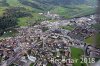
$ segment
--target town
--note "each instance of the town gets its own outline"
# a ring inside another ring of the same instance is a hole
[[[91,25],[92,25],[96,24],[95,17],[95,15],[89,15],[91,16],[76,18],[64,20],[57,20],[54,22],[44,21],[37,25],[33,26],[29,26],[25,27],[15,28],[18,32],[19,33],[15,35],[17,36],[11,37],[1,38],[0,41],[0,66],[9,66],[13,65],[20,66],[30,66],[30,64],[33,64],[33,66],[73,66],[74,61],[77,64],[80,59],[78,59],[75,61],[75,57],[73,60],[72,53],[74,53],[70,50],[73,48],[77,48],[82,50],[83,52],[83,54],[82,55],[78,55],[82,58],[100,58],[100,48],[97,48],[91,44],[91,45],[83,41],[88,37],[93,36],[96,31],[95,30],[94,28],[93,30]],[[92,63],[84,63],[88,66],[95,63],[95,59],[94,59],[90,62]],[[64,28],[65,26],[69,26],[70,28]],[[68,59],[72,59],[72,62],[68,61]],[[48,14],[52,17],[49,13]],[[74,28],[71,28],[72,26]],[[57,17],[58,19],[58,16]]]

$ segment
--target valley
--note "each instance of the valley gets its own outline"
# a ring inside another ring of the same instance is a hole
[[[96,64],[99,64],[100,66],[99,60],[100,62],[100,25],[98,21],[96,20],[97,16],[98,15],[96,11],[97,7],[97,0],[0,0],[0,66],[93,66],[91,65],[96,66]]]

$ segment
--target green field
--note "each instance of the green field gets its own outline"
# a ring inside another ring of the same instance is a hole
[[[31,25],[37,21],[40,22],[44,20],[46,18],[44,16],[37,14],[39,13],[34,13],[30,12],[32,15],[32,17],[28,17],[18,18],[18,26],[26,26]]]
[[[100,48],[100,33],[98,33],[95,37],[95,41],[97,45],[96,46]]]
[[[7,0],[7,3],[12,7],[23,7],[29,10],[32,10],[32,7],[21,4],[18,0]]]
[[[87,38],[86,37],[85,42],[89,44],[93,44],[94,42],[94,40],[92,36]]]
[[[78,48],[71,47],[71,51],[72,59],[78,59],[78,62],[73,64],[73,66],[82,66],[81,62],[80,64],[81,60],[80,59],[81,55],[85,55],[84,54],[83,50],[82,50]],[[85,64],[82,65],[87,66]]]
[[[66,18],[80,17],[82,16],[89,15],[95,12],[95,8],[89,7],[91,6],[83,5],[76,5],[72,6],[74,5],[70,5],[66,7],[60,7],[58,6],[51,10],[52,13],[56,13]]]
[[[24,6],[17,0],[7,0],[7,3],[11,6],[15,7],[18,6],[16,7]]]
[[[34,66],[34,63],[31,63],[30,66]]]
[[[74,29],[74,27],[69,25],[67,26],[61,26],[62,29],[70,30],[70,31]]]
[[[5,9],[8,7],[0,7],[0,16],[2,16],[5,11]]]
[[[20,20],[18,22],[18,26],[28,26],[29,17],[28,19],[28,17],[25,17],[17,19]]]
[[[0,16],[2,16],[4,12],[4,9],[0,7]]]
[[[97,34],[97,35],[89,37],[85,39],[85,42],[89,44],[94,44],[94,43],[98,44],[99,48],[100,46],[100,34]],[[95,37],[95,38],[94,39],[94,37]]]

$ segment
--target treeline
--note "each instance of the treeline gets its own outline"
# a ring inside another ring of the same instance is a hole
[[[25,9],[20,7],[15,7],[17,8],[12,8],[6,9],[4,14],[2,14],[4,15],[0,17],[0,35],[4,34],[3,33],[7,28],[14,27],[17,25],[17,20],[18,22],[17,18],[23,17],[32,16],[30,13],[26,12],[25,13]]]
[[[9,5],[6,1],[8,0],[0,0],[0,6],[9,6]]]
[[[27,12],[25,8],[21,7],[12,8],[14,7],[4,10],[6,11],[4,14],[5,17],[6,15],[9,19],[9,15],[10,16],[18,18],[23,17],[32,16],[31,13]]]

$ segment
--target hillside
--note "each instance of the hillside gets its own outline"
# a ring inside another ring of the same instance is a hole
[[[44,15],[40,15],[39,13],[47,13],[49,10],[52,14],[53,13],[57,14],[66,19],[66,18],[70,18],[79,17],[92,14],[95,13],[96,0],[0,0],[0,24],[1,28],[0,26],[0,32],[3,28],[4,29],[14,26],[26,26],[30,24],[33,25],[39,23],[44,20],[47,19]],[[7,26],[8,25],[10,26]]]
[[[92,11],[95,9],[91,6],[94,6],[96,4],[96,0],[0,0],[0,7],[1,7],[0,11],[2,12],[2,10],[6,7],[22,7],[27,9],[30,10],[37,12],[45,12],[50,11],[54,13],[60,14],[60,15],[66,14],[64,15],[70,16],[71,14],[70,13],[74,14],[75,12],[77,14],[82,12],[82,16],[84,13],[83,14],[84,10],[88,10],[86,9],[90,10],[89,9]],[[90,13],[92,12],[88,11],[85,13],[90,12]],[[69,10],[70,12],[71,13],[68,12]],[[63,11],[63,14],[62,13]]]

